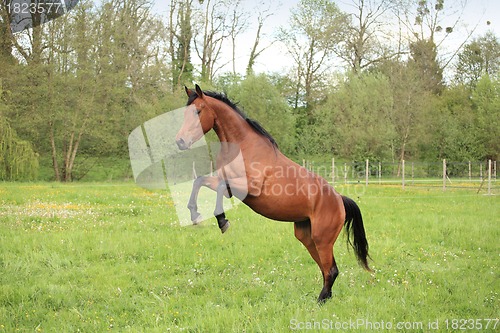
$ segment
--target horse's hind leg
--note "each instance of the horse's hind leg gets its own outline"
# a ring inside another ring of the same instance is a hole
[[[323,288],[318,298],[318,302],[323,302],[332,296],[331,289],[339,273],[333,253],[333,246],[342,228],[343,224],[341,220],[326,220],[323,218],[312,223],[312,238],[318,253],[320,262],[320,266],[323,276],[323,281],[324,283]]]
[[[323,302],[332,296],[331,289],[339,273],[333,254],[333,245],[341,230],[343,223],[338,223],[338,221],[327,221],[321,220],[312,222],[308,220],[307,221],[294,223],[294,229],[296,238],[304,244],[311,256],[319,266],[323,277],[323,288],[318,298],[318,302]]]
[[[324,284],[322,289],[318,298],[318,302],[322,303],[328,299],[332,297],[332,287],[339,273],[338,267],[337,267],[334,256],[330,255],[329,259],[323,258],[325,262],[322,266],[322,271]],[[328,252],[332,252],[332,246]],[[323,250],[318,251],[323,253]]]
[[[294,222],[294,228],[295,236],[306,248],[309,252],[311,256],[315,261],[321,269],[321,262],[315,245],[312,239],[311,232],[311,224],[309,220],[301,222]]]

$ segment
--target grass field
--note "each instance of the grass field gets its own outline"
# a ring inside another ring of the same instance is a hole
[[[333,290],[333,298],[321,307],[315,302],[322,286],[319,270],[303,246],[293,237],[293,224],[269,221],[240,205],[226,213],[233,226],[222,236],[213,219],[199,226],[179,227],[173,204],[167,193],[146,191],[130,183],[105,184],[2,183],[0,187],[0,332],[284,332],[292,330],[318,329],[360,332],[376,331],[447,332],[474,330],[485,332],[500,332],[500,270],[500,197],[479,195],[469,190],[414,189],[403,191],[398,187],[339,187],[338,191],[356,199],[363,213],[375,274],[367,273],[358,266],[353,252],[347,249],[343,233],[334,248],[340,273]]]

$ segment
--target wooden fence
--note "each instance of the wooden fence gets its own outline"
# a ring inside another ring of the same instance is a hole
[[[497,161],[480,161],[452,162],[445,160],[433,162],[410,161],[390,162],[372,161],[368,160],[362,161],[340,162],[332,158],[330,163],[316,163],[310,160],[303,159],[301,165],[327,179],[335,185],[344,184],[362,184],[366,186],[370,184],[387,185],[398,185],[404,189],[409,186],[441,187],[444,192],[449,188],[456,188],[461,187],[474,189],[479,193],[495,194],[499,192],[497,181]]]

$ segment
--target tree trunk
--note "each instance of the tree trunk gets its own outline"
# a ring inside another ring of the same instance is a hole
[[[50,139],[52,155],[52,162],[55,178],[55,180],[59,182],[61,180],[57,158],[57,150],[55,142],[54,131],[54,126],[53,122],[50,122],[49,126],[50,128],[50,132],[49,130],[50,135]]]

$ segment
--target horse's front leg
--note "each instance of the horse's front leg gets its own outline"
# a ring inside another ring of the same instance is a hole
[[[201,187],[204,186],[208,187],[216,192],[219,182],[219,178],[215,176],[200,176],[194,180],[193,185],[192,191],[190,197],[187,207],[190,211],[192,224],[197,225],[204,219],[198,211],[197,200],[198,202],[198,195]]]
[[[214,213],[222,233],[224,233],[229,228],[230,224],[228,220],[225,217],[223,206],[223,196],[225,195],[229,197],[232,196],[228,189],[226,182],[215,176],[201,176],[195,179],[189,201],[187,207],[190,211],[192,224],[197,225],[204,219],[198,211],[197,200],[198,202],[198,195],[201,187],[205,186],[213,190],[217,193],[216,202],[216,207]]]
[[[218,223],[218,225],[222,233],[226,232],[230,225],[229,221],[225,217],[223,205],[223,197],[225,194],[229,197],[231,197],[231,193],[226,182],[223,180],[221,180],[218,185],[216,190],[217,194],[216,201],[216,205],[214,213]]]

